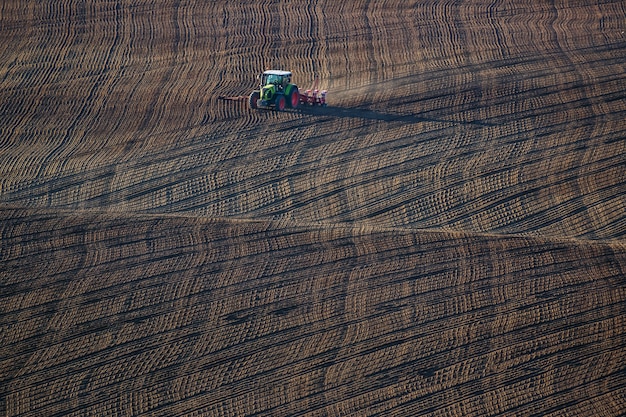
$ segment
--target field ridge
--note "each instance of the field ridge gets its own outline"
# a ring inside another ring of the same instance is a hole
[[[289,219],[275,219],[271,217],[205,217],[190,213],[178,212],[128,212],[121,210],[86,208],[88,209],[54,208],[31,206],[25,206],[18,204],[0,204],[0,212],[4,213],[3,217],[8,218],[46,214],[62,217],[93,218],[93,217],[114,218],[141,219],[154,219],[193,220],[200,224],[219,222],[238,224],[247,224],[256,223],[270,225],[277,228],[318,230],[327,229],[336,229],[350,231],[359,234],[394,232],[411,234],[420,233],[448,234],[452,237],[460,237],[511,238],[530,239],[538,243],[557,242],[569,242],[583,245],[594,244],[614,246],[618,248],[624,247],[626,243],[623,239],[614,238],[600,239],[591,239],[566,236],[484,232],[480,232],[432,227],[428,228],[420,228],[408,226],[388,226],[381,224],[362,222],[344,222],[332,223],[327,221],[313,222],[306,222]]]

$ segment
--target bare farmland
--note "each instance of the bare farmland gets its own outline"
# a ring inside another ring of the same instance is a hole
[[[124,1],[9,2],[0,5],[0,413],[7,415],[444,415],[448,416],[543,415],[615,416],[626,411],[626,156],[626,7],[623,1],[434,1]],[[316,77],[329,92],[329,107],[282,112],[249,110],[243,103],[218,100],[219,96],[246,95],[253,89],[258,72],[268,67],[290,69],[302,89]]]

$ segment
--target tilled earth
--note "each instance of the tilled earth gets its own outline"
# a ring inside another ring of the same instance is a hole
[[[483,1],[479,0],[367,1],[59,1],[9,0],[0,7],[0,414],[9,416],[74,415],[257,415],[618,416],[626,411],[626,6],[623,1]],[[329,106],[285,111],[251,111],[244,102],[218,100],[220,96],[244,96],[254,89],[258,72],[268,68],[290,69],[301,90],[317,79],[328,92]]]

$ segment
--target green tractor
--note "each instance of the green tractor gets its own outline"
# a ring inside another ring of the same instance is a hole
[[[291,83],[291,79],[292,73],[288,71],[276,70],[269,70],[264,72],[259,76],[260,84],[259,89],[252,92],[249,97],[249,102],[250,108],[255,109],[261,107],[268,108],[273,107],[277,110],[282,111],[286,108],[297,108],[301,99],[300,94],[296,85]]]

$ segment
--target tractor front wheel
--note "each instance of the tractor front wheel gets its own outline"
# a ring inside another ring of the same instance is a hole
[[[260,93],[257,91],[255,91],[251,93],[249,97],[249,105],[251,109],[257,109],[258,107],[257,103],[260,98]]]
[[[282,95],[277,96],[275,103],[276,109],[279,111],[284,111],[285,109],[286,103],[285,96],[281,94]]]

